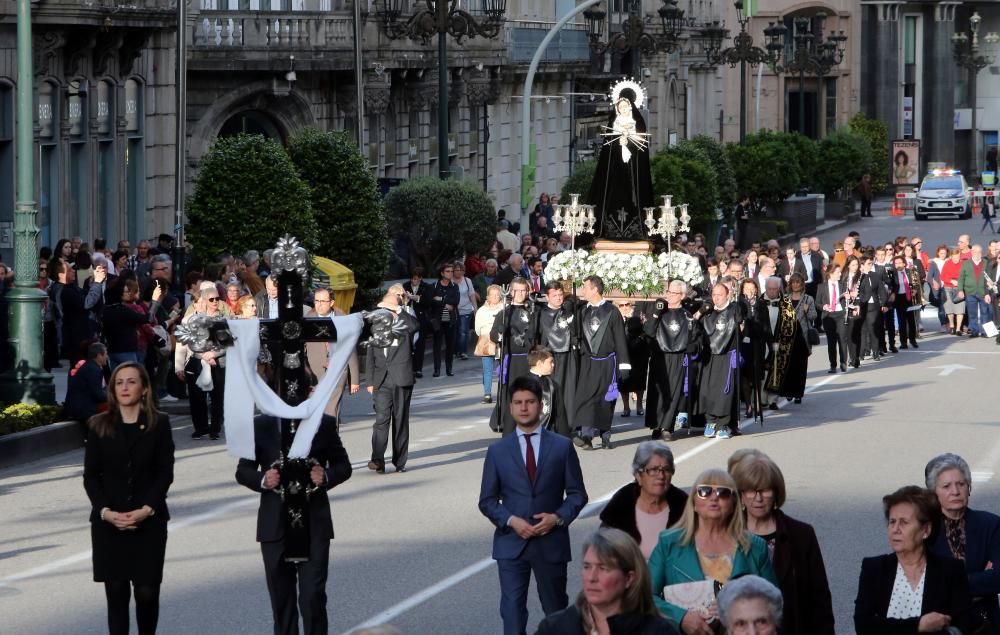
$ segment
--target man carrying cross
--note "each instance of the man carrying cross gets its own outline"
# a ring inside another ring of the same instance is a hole
[[[351,477],[351,463],[337,432],[336,420],[323,412],[360,335],[362,322],[360,315],[318,318],[302,318],[303,281],[308,271],[308,256],[291,236],[280,240],[272,258],[278,314],[266,320],[192,320],[178,338],[193,349],[229,346],[225,402],[227,421],[227,450],[239,459],[235,480],[261,495],[257,524],[257,539],[261,548],[276,634],[299,634],[299,611],[305,633],[328,633],[326,585],[333,528],[327,491]],[[330,342],[327,371],[310,398],[305,371],[305,342]],[[262,343],[276,350],[272,360],[276,392],[255,371]],[[263,414],[253,417],[255,406]]]

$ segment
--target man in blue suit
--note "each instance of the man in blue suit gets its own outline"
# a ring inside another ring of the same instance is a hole
[[[512,381],[509,387],[510,412],[517,425],[515,432],[490,446],[484,464],[479,509],[496,527],[493,544],[493,557],[497,562],[501,591],[500,611],[506,635],[523,635],[526,631],[528,615],[526,604],[530,576],[533,570],[542,607],[546,615],[566,608],[568,601],[566,590],[567,564],[571,559],[568,526],[579,514],[588,501],[578,457],[569,439],[544,429],[540,425],[543,389],[537,379],[525,375]]]

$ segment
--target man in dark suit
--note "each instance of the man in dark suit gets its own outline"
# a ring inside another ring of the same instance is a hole
[[[797,257],[796,251],[790,247],[785,250],[785,255],[784,259],[780,260],[777,266],[777,275],[781,277],[787,287],[790,277],[794,273],[799,273],[805,281],[808,277],[805,265],[801,257]]]
[[[372,439],[372,456],[367,467],[381,474],[385,473],[384,457],[391,423],[393,453],[392,460],[397,472],[405,472],[408,453],[409,406],[414,383],[413,363],[411,353],[412,337],[419,327],[418,319],[406,311],[404,306],[405,294],[402,285],[396,284],[391,286],[378,307],[390,313],[392,322],[391,332],[385,341],[370,341],[367,348],[365,372],[368,392],[373,395],[374,407],[376,415]]]
[[[255,296],[255,300],[257,308],[257,317],[263,319],[276,319],[278,316],[278,289],[274,276],[268,276],[265,280],[265,291],[259,293]]]
[[[427,339],[432,336],[432,328],[430,318],[431,301],[433,294],[433,286],[424,281],[424,267],[416,266],[412,271],[410,280],[402,284],[410,307],[414,312],[419,324],[419,330],[414,340],[412,353],[414,374],[416,378],[422,378],[422,370]]]
[[[861,262],[861,279],[859,284],[857,300],[859,304],[862,328],[860,338],[852,339],[852,346],[859,347],[859,351],[856,355],[852,350],[852,364],[856,361],[855,367],[860,366],[860,355],[871,349],[874,361],[878,361],[884,351],[876,331],[877,324],[881,323],[884,315],[888,312],[888,294],[884,281],[883,273],[875,272],[872,257],[864,256]]]
[[[308,634],[324,634],[328,632],[326,584],[328,572],[330,542],[334,536],[330,507],[327,491],[349,479],[352,472],[351,463],[339,437],[335,418],[325,414],[311,446],[310,457],[320,463],[312,468],[310,475],[312,483],[320,488],[309,497],[310,547],[309,561],[301,563],[289,563],[284,560],[285,507],[280,495],[274,491],[280,482],[280,473],[273,465],[281,453],[281,434],[278,420],[273,417],[262,415],[255,418],[255,459],[240,459],[236,472],[237,482],[262,495],[257,520],[257,540],[261,546],[276,635],[299,634],[298,619],[301,611],[304,632]]]
[[[818,287],[816,294],[816,305],[820,308],[820,312],[823,328],[826,334],[830,367],[829,374],[835,374],[838,369],[837,357],[839,352],[839,368],[840,372],[846,372],[848,359],[847,352],[850,335],[847,331],[846,311],[850,310],[848,297],[845,293],[845,286],[841,281],[842,268],[834,264],[829,267],[827,273],[828,279]]]
[[[588,499],[578,458],[570,440],[542,428],[540,421],[543,388],[534,377],[520,377],[511,382],[509,393],[510,411],[517,424],[516,432],[489,446],[484,464],[479,509],[495,526],[492,555],[497,562],[501,592],[500,612],[503,620],[505,635],[524,635],[528,617],[526,604],[530,577],[533,570],[543,611],[548,615],[565,608],[569,602],[566,591],[567,565],[571,558],[568,526],[580,514]]]

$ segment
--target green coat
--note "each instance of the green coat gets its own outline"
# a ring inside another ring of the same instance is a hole
[[[978,280],[975,277],[972,260],[970,259],[963,262],[961,266],[957,284],[957,289],[963,292],[968,296],[976,296],[981,298],[986,295],[986,272],[988,268],[988,264],[984,258],[981,262],[983,267],[982,272]]]
[[[687,545],[680,544],[682,530],[678,528],[661,531],[658,543],[650,556],[649,565],[654,602],[661,613],[679,630],[681,622],[686,612],[682,607],[666,602],[663,598],[663,587],[669,585],[704,580],[705,576],[701,568],[694,541]],[[748,574],[760,576],[777,586],[777,580],[770,562],[766,543],[759,537],[750,535],[750,549],[746,554],[738,547],[734,558],[731,579]]]

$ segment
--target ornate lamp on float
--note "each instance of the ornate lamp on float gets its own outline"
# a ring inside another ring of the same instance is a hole
[[[593,205],[579,203],[580,194],[571,194],[571,204],[554,205],[553,220],[554,229],[559,232],[565,232],[571,235],[571,248],[575,249],[575,239],[577,235],[593,233],[596,222],[596,218]]]
[[[676,206],[671,205],[672,195],[663,195],[664,202],[659,208],[651,207],[645,208],[646,216],[645,223],[649,236],[661,235],[667,244],[668,251],[672,249],[672,239],[676,235],[690,231],[690,217],[687,204]],[[654,217],[657,209],[661,210],[659,219]],[[680,209],[679,218],[676,212]]]

